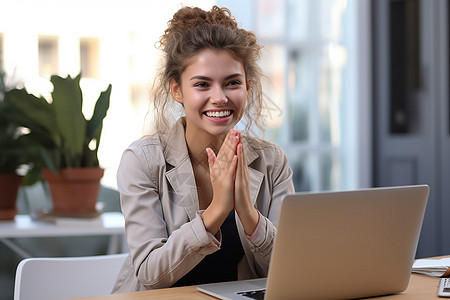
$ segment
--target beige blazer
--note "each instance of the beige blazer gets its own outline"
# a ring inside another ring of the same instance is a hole
[[[113,293],[127,292],[166,287],[170,287],[202,260],[207,255],[219,250],[221,237],[217,240],[204,227],[198,205],[198,197],[192,165],[188,152],[184,135],[185,119],[181,118],[172,129],[169,135],[158,135],[146,137],[131,144],[123,154],[118,172],[118,187],[121,197],[122,211],[125,217],[125,230],[130,253],[119,274]],[[245,137],[243,143],[249,170],[251,197],[260,214],[260,220],[254,233],[250,236],[246,235],[236,214],[236,222],[245,255],[238,267],[238,278],[243,279],[267,276],[271,251],[273,247],[281,200],[284,194],[294,192],[291,169],[284,153],[277,145],[265,141],[264,147]]]

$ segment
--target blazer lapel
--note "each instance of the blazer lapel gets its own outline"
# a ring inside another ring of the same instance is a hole
[[[256,169],[255,169],[250,166],[252,162],[256,160],[259,156],[257,152],[253,148],[249,142],[247,137],[243,139],[244,152],[249,172],[250,195],[252,200],[252,203],[255,204],[258,195],[264,178],[264,174]]]
[[[198,204],[198,197],[195,179],[193,172],[191,163],[188,156],[181,162],[181,163],[174,168],[166,172],[166,177],[172,187],[174,191],[175,195],[172,199],[176,199],[176,204],[180,207],[184,208],[190,220],[192,220],[196,217],[196,213],[199,209]]]
[[[185,122],[184,118],[180,118],[172,129],[164,144],[166,145],[164,151],[167,163],[174,167],[166,172],[166,177],[172,187],[175,195],[171,198],[175,200],[177,205],[184,208],[190,220],[194,219],[199,208],[198,205],[198,197],[195,179],[190,159],[188,153],[185,138],[185,132],[184,127]]]
[[[252,201],[253,204],[257,203],[256,202],[257,197],[259,193],[264,176],[264,174],[258,170],[254,169],[249,166],[248,168],[249,170],[249,174],[250,194]]]

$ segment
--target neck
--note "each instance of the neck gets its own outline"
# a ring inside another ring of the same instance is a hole
[[[185,135],[188,149],[191,159],[192,163],[199,163],[207,169],[209,168],[207,155],[206,152],[206,148],[210,148],[217,154],[225,138],[225,135],[221,136],[217,136],[211,135],[206,132],[200,132],[195,130],[191,130],[190,126],[186,126],[186,131]]]

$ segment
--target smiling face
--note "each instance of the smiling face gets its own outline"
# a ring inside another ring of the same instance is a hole
[[[242,63],[234,59],[230,53],[224,50],[214,51],[206,48],[191,58],[187,66],[181,75],[181,84],[176,83],[174,79],[171,82],[171,90],[173,98],[178,102],[183,104],[186,115],[186,135],[194,136],[200,134],[207,134],[215,136],[220,136],[224,135],[239,122],[243,114],[250,89],[249,83],[246,81],[244,69]]]

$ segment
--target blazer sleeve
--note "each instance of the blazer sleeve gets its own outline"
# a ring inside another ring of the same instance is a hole
[[[186,223],[168,235],[166,223],[163,214],[159,193],[160,178],[165,178],[158,175],[162,167],[157,165],[165,163],[162,151],[144,151],[140,145],[131,146],[123,153],[117,175],[118,187],[121,197],[121,205],[125,220],[125,226],[127,241],[129,247],[134,274],[141,285],[148,289],[155,288],[170,287],[207,255],[218,250],[220,245],[205,229],[200,213],[191,221]]]
[[[278,145],[274,145],[274,151],[273,164],[269,162],[272,167],[268,168],[267,176],[269,181],[266,186],[271,187],[265,201],[268,208],[260,212],[260,218],[257,227],[251,236],[246,236],[250,245],[250,249],[253,255],[254,265],[254,269],[259,277],[266,277],[267,275],[272,251],[274,244],[277,231],[278,220],[281,207],[281,203],[284,195],[290,193],[294,193],[294,187],[292,179],[293,172],[288,163],[288,160],[285,154]]]

